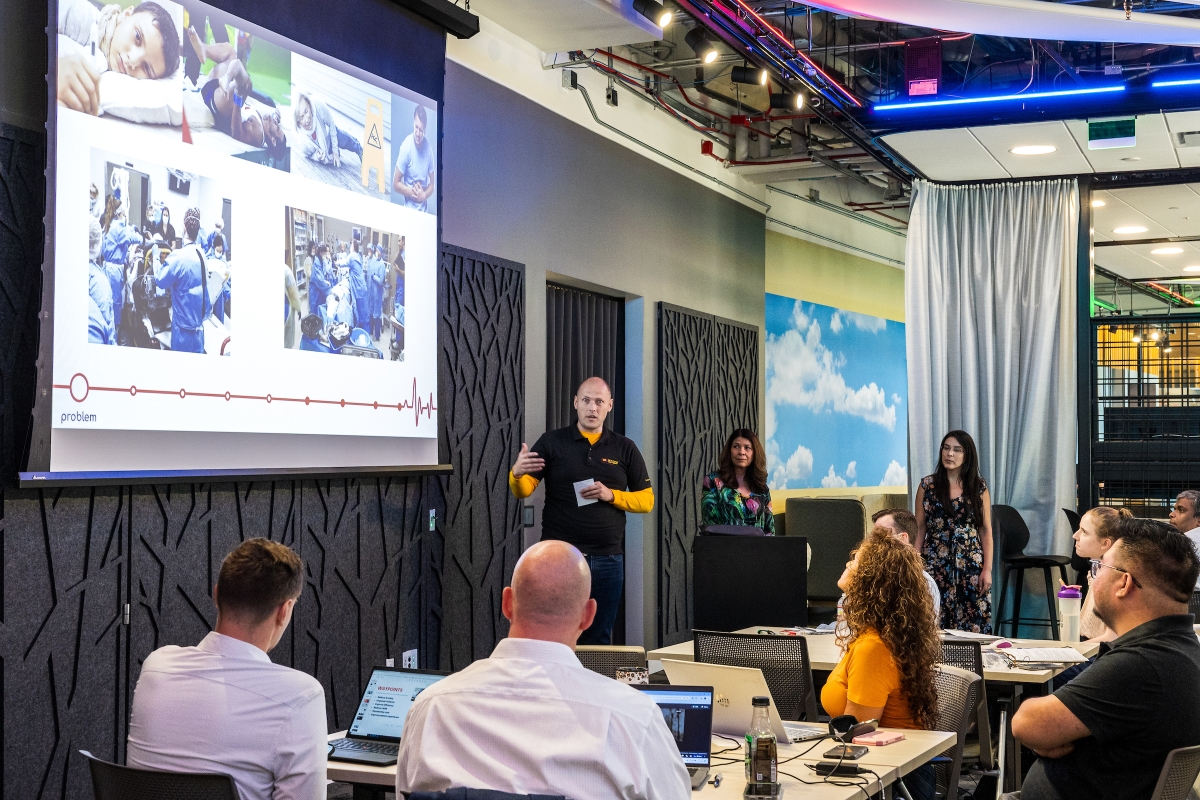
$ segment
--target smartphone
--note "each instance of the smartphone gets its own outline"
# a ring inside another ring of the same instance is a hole
[[[823,754],[821,758],[832,759],[841,759],[852,760],[857,759],[869,752],[869,748],[864,746],[846,745],[840,745],[831,749]]]

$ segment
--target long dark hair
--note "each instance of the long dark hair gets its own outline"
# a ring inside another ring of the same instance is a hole
[[[981,496],[984,485],[979,473],[979,461],[976,446],[971,436],[963,430],[952,430],[944,436],[939,447],[937,468],[934,474],[934,491],[947,515],[951,509],[951,500],[948,473],[943,463],[941,454],[947,440],[951,438],[956,439],[963,448],[963,463],[960,469],[960,479],[963,491],[962,497],[969,507],[975,524],[981,524],[983,520],[983,506]]]
[[[725,485],[736,489],[738,485],[734,465],[732,461],[732,446],[736,438],[743,438],[751,443],[753,450],[753,460],[745,471],[744,480],[753,493],[764,494],[768,491],[765,452],[756,434],[747,428],[737,428],[729,436],[719,458],[718,477]]]

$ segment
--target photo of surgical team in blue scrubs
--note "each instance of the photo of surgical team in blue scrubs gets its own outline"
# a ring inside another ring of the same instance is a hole
[[[395,361],[404,361],[404,276],[405,236],[290,207],[285,209],[284,320],[283,344],[286,349]]]
[[[231,232],[232,203],[216,181],[137,158],[126,158],[93,149],[89,191],[88,342],[95,344],[225,356],[232,355],[231,267],[233,255]]]

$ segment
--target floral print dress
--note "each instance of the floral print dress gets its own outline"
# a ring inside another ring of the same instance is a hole
[[[769,490],[763,494],[753,493],[748,497],[744,496],[734,487],[728,486],[721,481],[716,471],[707,475],[702,483],[703,493],[701,504],[702,516],[701,525],[745,525],[761,528],[769,535],[774,535],[775,531],[773,515],[770,508],[771,498]]]
[[[971,507],[961,496],[952,500],[949,509],[944,508],[934,489],[934,479],[931,475],[923,478],[920,484],[924,491],[923,504],[926,530],[922,553],[928,573],[933,577],[941,592],[941,628],[986,633],[992,633],[991,591],[980,591],[979,582],[983,565],[983,552]],[[986,484],[980,492],[986,491]]]

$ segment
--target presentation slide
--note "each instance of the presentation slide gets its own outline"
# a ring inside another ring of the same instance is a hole
[[[199,2],[58,0],[53,301],[52,472],[366,467],[436,464],[437,398],[438,118],[436,102]]]
[[[439,675],[374,670],[349,731],[350,735],[398,740],[401,738],[408,711],[420,693],[444,677]]]

